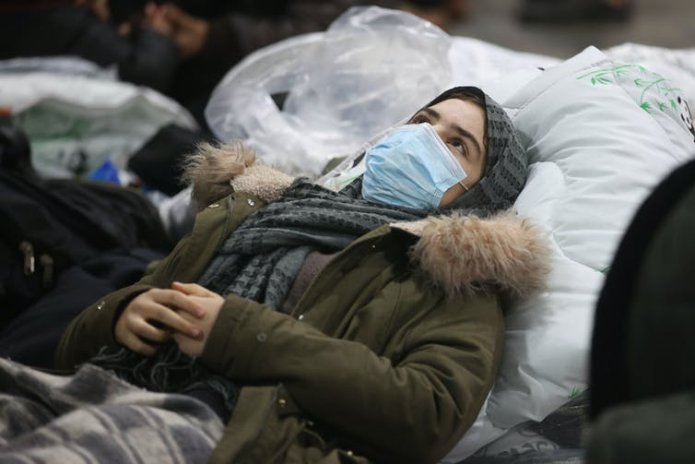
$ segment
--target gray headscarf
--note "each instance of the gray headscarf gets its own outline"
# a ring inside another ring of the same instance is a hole
[[[526,153],[519,141],[518,135],[508,115],[501,106],[477,87],[454,87],[442,93],[424,107],[426,108],[448,99],[472,97],[479,99],[484,102],[486,115],[485,142],[487,153],[486,167],[483,176],[476,185],[467,192],[445,208],[444,211],[459,210],[485,215],[511,207],[525,185],[528,171],[528,162]]]

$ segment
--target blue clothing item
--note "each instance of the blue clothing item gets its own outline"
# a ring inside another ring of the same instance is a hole
[[[420,210],[432,210],[438,208],[443,195],[447,190],[467,177],[466,173],[431,125],[427,123],[404,125],[391,132],[369,149],[366,154],[366,169],[363,179],[362,193],[364,198],[373,202]]]
[[[118,169],[114,163],[108,158],[104,163],[95,169],[88,175],[88,179],[96,181],[100,181],[112,183],[116,184],[121,185],[121,181],[119,176]]]

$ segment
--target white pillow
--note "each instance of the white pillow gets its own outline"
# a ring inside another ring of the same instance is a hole
[[[539,421],[587,387],[588,354],[595,302],[616,248],[634,212],[651,190],[667,173],[695,154],[695,142],[677,106],[671,100],[678,102],[678,91],[664,79],[639,66],[614,63],[592,46],[580,54],[544,72],[515,93],[498,92],[494,86],[485,89],[508,110],[533,163],[528,183],[515,205],[520,214],[530,217],[548,232],[554,252],[547,290],[510,308],[506,320],[505,352],[497,382],[476,423],[444,462],[457,462],[521,422],[532,420]]]
[[[507,345],[503,366],[487,410],[495,426],[510,427],[526,419],[540,420],[568,399],[576,391],[585,387],[588,347],[594,301],[602,283],[601,275],[607,270],[620,239],[635,210],[656,184],[680,163],[692,156],[695,150],[691,134],[675,118],[675,112],[667,113],[657,104],[664,99],[678,99],[677,91],[665,80],[640,67],[613,63],[594,47],[548,71],[502,103],[514,113],[513,119],[532,162],[551,161],[559,167],[565,179],[565,188],[546,220],[560,255],[576,265],[564,268],[556,261],[547,292],[520,304],[507,318]],[[523,195],[517,203],[518,210],[531,212],[540,205],[525,202]],[[586,313],[582,321],[567,322],[578,311]]]

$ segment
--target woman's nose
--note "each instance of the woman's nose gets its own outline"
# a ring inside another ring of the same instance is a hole
[[[438,123],[431,125],[439,137],[443,142],[445,139],[445,129],[443,125]]]

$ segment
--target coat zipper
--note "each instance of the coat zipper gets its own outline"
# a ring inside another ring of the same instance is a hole
[[[23,272],[25,276],[32,276],[36,271],[36,261],[35,250],[31,242],[24,240],[19,244],[19,249],[23,256]],[[43,268],[42,281],[42,286],[45,290],[52,286],[54,274],[54,259],[48,254],[44,253],[39,256],[39,262]]]
[[[35,262],[34,249],[32,244],[28,241],[25,240],[20,243],[19,248],[20,252],[22,253],[24,258],[23,263],[23,269],[24,275],[29,276],[34,274],[35,270]]]
[[[327,271],[337,266],[338,261],[342,259],[346,259],[346,261],[341,263],[341,266],[354,266],[356,262],[361,259],[362,253],[353,253],[356,248],[361,247],[379,240],[387,234],[382,233],[366,238],[363,237],[352,242],[344,249],[339,252],[313,279],[289,315],[296,319],[300,314],[305,316],[310,306],[309,302],[313,303],[315,298],[314,294],[322,288],[320,283],[327,274]],[[348,254],[349,258],[343,258]]]

